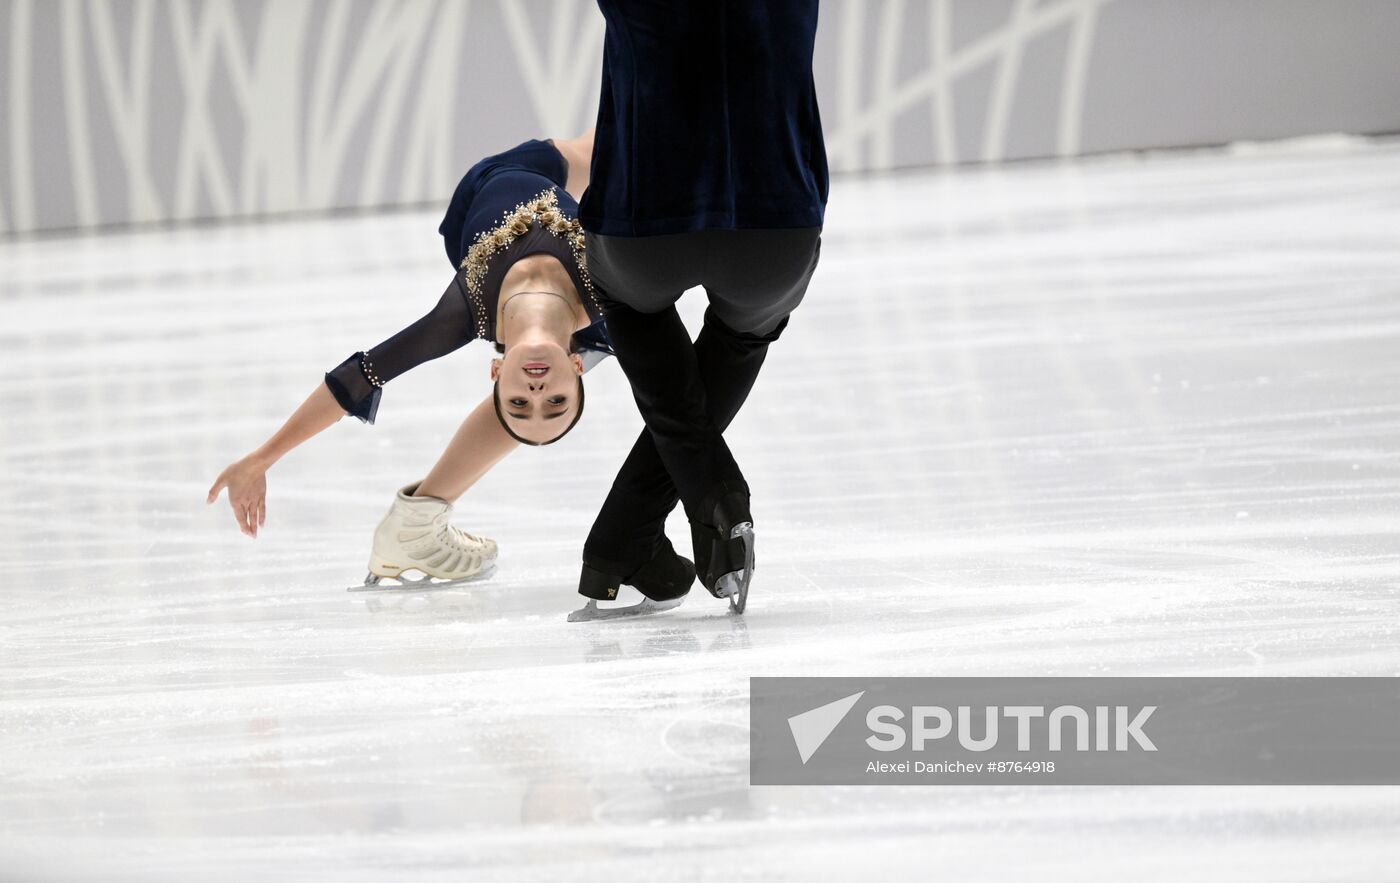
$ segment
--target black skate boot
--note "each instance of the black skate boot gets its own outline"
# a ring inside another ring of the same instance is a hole
[[[731,612],[743,614],[755,565],[754,532],[747,491],[732,491],[725,494],[715,506],[712,526],[691,521],[691,532],[698,576],[705,587],[715,598],[729,598]]]
[[[660,547],[649,561],[629,571],[615,563],[585,555],[579,583],[579,593],[589,599],[584,607],[569,614],[568,622],[577,622],[651,614],[680,606],[693,583],[697,571],[691,561],[676,553],[669,540],[663,534]],[[631,585],[645,597],[639,604],[623,607],[599,608],[596,602],[615,600],[621,585]]]

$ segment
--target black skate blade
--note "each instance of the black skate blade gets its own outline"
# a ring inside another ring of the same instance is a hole
[[[743,614],[746,607],[747,596],[755,567],[754,536],[752,524],[747,521],[734,526],[730,532],[730,539],[742,539],[744,553],[744,564],[742,569],[726,573],[717,580],[714,593],[716,597],[729,599],[729,611],[737,615]]]
[[[496,565],[494,561],[485,566],[481,571],[469,577],[455,580],[442,580],[424,575],[417,578],[393,577],[382,577],[372,574],[366,577],[365,583],[347,588],[347,592],[358,593],[368,592],[375,593],[395,592],[400,593],[413,593],[445,590],[467,586],[489,579],[496,572]]]
[[[584,607],[569,613],[567,618],[567,622],[583,622],[608,620],[650,615],[678,607],[684,600],[684,595],[676,598],[660,601],[645,598],[637,604],[621,607],[599,608],[597,600],[589,599]]]

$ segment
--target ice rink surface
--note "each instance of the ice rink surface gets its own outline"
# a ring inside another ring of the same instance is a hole
[[[558,447],[517,451],[460,502],[455,523],[501,541],[500,574],[474,591],[369,598],[344,592],[363,578],[371,532],[398,487],[422,476],[470,406],[487,392],[488,348],[479,343],[388,384],[376,427],[347,419],[273,468],[266,530],[255,542],[237,533],[227,504],[202,502],[217,472],[266,437],[334,364],[412,321],[436,301],[449,274],[432,211],[0,243],[3,603],[0,607],[0,880],[729,880],[798,879],[1371,880],[1400,877],[1400,790],[1390,788],[748,787],[747,677],[757,675],[1398,675],[1400,660],[1400,142],[1316,144],[837,180],[817,279],[728,437],[753,486],[760,561],[747,616],[734,618],[698,587],[680,609],[642,621],[571,625],[581,541],[640,423],[621,372],[609,362],[589,375],[588,414]],[[702,294],[683,301],[693,324]]]

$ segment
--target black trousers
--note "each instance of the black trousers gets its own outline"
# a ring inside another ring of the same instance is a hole
[[[803,298],[820,256],[820,228],[788,230],[721,230],[641,238],[587,236],[589,272],[604,297],[608,333],[646,425],[621,468],[585,544],[584,556],[592,565],[623,574],[654,555],[666,518],[679,498],[692,522],[710,525],[716,500],[729,490],[747,490],[747,484],[722,435],[747,398],[765,358],[768,345],[779,338],[791,313]],[[685,290],[699,285],[705,289],[709,302],[701,332],[693,343],[673,305]]]

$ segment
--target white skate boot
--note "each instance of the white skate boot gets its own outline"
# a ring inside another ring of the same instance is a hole
[[[440,498],[411,496],[419,485],[415,483],[400,490],[392,506],[375,531],[368,574],[363,585],[351,587],[349,591],[420,590],[448,588],[463,583],[480,581],[490,577],[495,571],[498,548],[494,540],[465,532],[449,523],[453,505]],[[419,579],[407,578],[403,575],[411,570],[423,574]],[[397,582],[380,584],[386,578]]]

